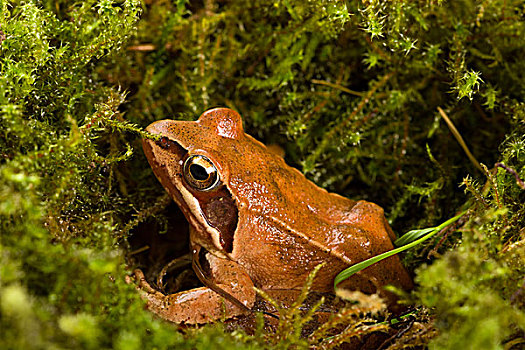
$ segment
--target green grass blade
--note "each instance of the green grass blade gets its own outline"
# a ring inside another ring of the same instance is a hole
[[[394,249],[383,253],[358,263],[353,265],[339,273],[334,280],[334,288],[336,288],[338,284],[345,280],[354,274],[370,266],[375,263],[401,252],[411,248],[430,238],[442,229],[455,222],[466,213],[462,211],[462,213],[446,221],[438,226],[419,230],[411,230],[394,242],[397,245],[405,244]]]
[[[400,247],[405,245],[416,240],[430,232],[435,230],[437,228],[433,227],[429,227],[431,228],[427,228],[416,230],[412,230],[400,237],[395,241],[394,240],[394,244],[396,247]]]

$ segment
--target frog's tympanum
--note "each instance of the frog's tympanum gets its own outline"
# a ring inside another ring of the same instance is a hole
[[[312,290],[322,293],[332,292],[335,275],[349,266],[393,248],[394,235],[386,221],[381,206],[365,201],[354,201],[326,191],[305,178],[299,171],[285,164],[284,160],[270,151],[261,143],[243,132],[241,116],[234,111],[223,107],[206,111],[196,122],[165,120],[157,121],[147,128],[148,132],[162,136],[158,141],[144,139],[143,145],[146,156],[157,178],[182,210],[190,225],[190,239],[194,270],[206,286],[166,296],[154,290],[142,278],[141,285],[147,292],[148,307],[162,317],[173,322],[190,324],[203,323],[248,313],[255,302],[254,286],[275,296],[286,295],[302,288],[309,273],[320,263],[326,263],[315,278]],[[392,295],[382,289],[384,285],[392,285],[407,289],[412,287],[412,281],[396,255],[367,268],[339,285],[342,288],[380,294],[391,300]]]

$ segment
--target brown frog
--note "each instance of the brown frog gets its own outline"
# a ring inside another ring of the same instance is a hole
[[[240,115],[227,107],[207,110],[196,122],[186,121],[160,120],[148,126],[147,131],[161,136],[159,141],[143,139],[143,149],[157,178],[182,210],[190,225],[190,238],[194,270],[206,286],[170,295],[164,295],[150,287],[139,272],[141,288],[147,291],[148,308],[167,320],[190,324],[203,323],[248,313],[255,301],[254,285],[274,296],[288,295],[301,289],[309,273],[320,263],[326,263],[316,276],[312,289],[320,293],[333,292],[334,277],[341,271],[351,265],[393,248],[394,235],[385,219],[382,208],[375,204],[364,201],[354,201],[324,190],[305,178],[298,170],[287,165],[282,158],[269,151],[266,146],[244,133]],[[379,293],[393,303],[395,299],[381,287],[389,284],[408,289],[412,287],[412,280],[396,255],[363,270],[342,283],[338,287],[370,293]]]

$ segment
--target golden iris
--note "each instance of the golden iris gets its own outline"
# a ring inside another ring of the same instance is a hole
[[[183,174],[186,182],[194,188],[201,191],[207,191],[216,187],[219,182],[219,174],[216,167],[210,159],[202,155],[192,155],[185,160],[183,167]]]

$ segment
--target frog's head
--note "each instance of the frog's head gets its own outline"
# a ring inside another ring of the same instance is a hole
[[[161,137],[158,141],[143,139],[143,148],[147,158],[156,176],[183,212],[192,227],[192,240],[210,251],[227,254],[232,252],[234,234],[237,227],[239,213],[238,203],[232,194],[228,185],[230,161],[231,157],[239,157],[237,144],[245,135],[243,130],[241,117],[235,111],[225,108],[218,108],[207,111],[196,121],[183,121],[163,120],[152,123],[146,130]]]

